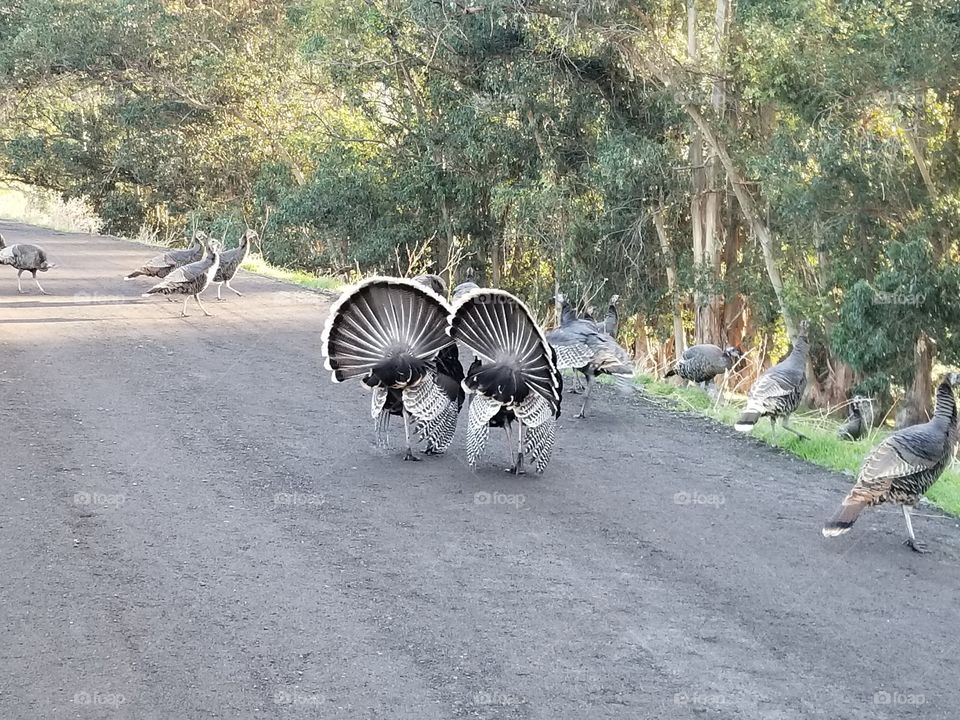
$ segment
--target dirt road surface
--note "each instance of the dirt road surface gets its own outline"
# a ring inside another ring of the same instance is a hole
[[[955,521],[926,508],[914,526],[933,551],[921,557],[902,546],[902,518],[894,508],[868,512],[847,537],[827,540],[818,531],[852,480],[814,468],[727,429],[603,389],[589,422],[573,420],[575,397],[567,405],[554,458],[545,476],[508,477],[501,437],[492,436],[486,464],[474,472],[465,467],[460,439],[449,456],[400,463],[400,451],[377,451],[362,384],[333,385],[321,365],[320,333],[331,298],[244,273],[233,283],[246,297],[206,303],[216,317],[179,317],[180,304],[138,297],[150,283],[121,279],[155,251],[133,243],[0,223],[8,242],[37,242],[61,265],[40,280],[52,295],[16,295],[15,271],[0,266],[0,392],[3,435],[0,458],[0,716],[6,720],[226,718],[530,719],[689,718],[955,719],[960,716],[960,529]]]

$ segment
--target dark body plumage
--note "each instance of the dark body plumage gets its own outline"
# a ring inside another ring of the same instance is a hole
[[[907,543],[915,550],[922,552],[925,547],[915,539],[910,518],[910,510],[938,479],[950,461],[956,441],[957,421],[957,409],[953,389],[957,385],[960,376],[953,374],[946,377],[937,388],[935,413],[930,421],[894,432],[873,449],[866,458],[859,472],[856,484],[844,499],[838,512],[823,528],[823,535],[830,537],[848,532],[864,508],[888,502],[902,504],[908,535]]]
[[[596,375],[609,374],[626,383],[633,377],[634,371],[629,353],[617,344],[614,338],[602,331],[595,322],[585,319],[568,319],[576,316],[565,301],[562,303],[561,326],[546,334],[547,340],[556,351],[558,369],[571,368],[581,373],[586,377],[587,383],[583,404],[580,412],[576,417],[585,418]]]
[[[22,294],[21,276],[23,272],[30,272],[41,294],[47,294],[37,279],[37,272],[45,272],[56,266],[49,262],[45,251],[37,246],[29,244],[15,244],[7,246],[1,234],[0,236],[0,265],[7,265],[17,268],[18,292]]]
[[[729,347],[722,349],[718,346],[711,344],[699,344],[691,347],[684,351],[676,364],[675,368],[666,373],[665,377],[676,375],[684,379],[697,383],[707,383],[711,381],[718,375],[722,374],[731,369],[742,358],[742,354],[737,348]]]
[[[870,401],[859,397],[853,399],[850,404],[848,410],[848,416],[844,423],[838,428],[837,437],[842,440],[855,441],[864,437],[869,430],[870,425],[867,418],[864,417],[864,404]]]
[[[461,297],[450,314],[448,331],[451,337],[467,346],[476,357],[463,382],[464,389],[471,395],[467,435],[467,459],[474,466],[484,450],[491,422],[499,416],[499,422],[506,426],[516,420],[518,427],[517,451],[511,472],[522,473],[525,454],[529,454],[538,471],[543,471],[549,461],[555,439],[556,421],[560,414],[562,382],[555,360],[556,355],[524,304],[508,292],[478,287]]]
[[[735,429],[742,432],[749,432],[762,417],[769,417],[775,432],[777,420],[782,418],[784,428],[801,437],[805,437],[789,426],[790,416],[800,404],[807,383],[806,372],[806,362],[809,345],[807,339],[808,323],[804,320],[800,325],[798,335],[794,338],[793,347],[787,358],[764,372],[751,387],[746,407],[735,424]]]
[[[185,265],[172,271],[159,283],[142,295],[145,296],[155,294],[172,295],[176,294],[185,295],[184,304],[181,315],[186,317],[186,305],[189,297],[193,296],[205,315],[210,316],[200,301],[199,295],[209,286],[219,267],[220,259],[218,253],[206,254],[200,261]]]
[[[154,257],[138,269],[125,276],[125,281],[140,276],[163,278],[179,267],[200,261],[203,257],[205,250],[203,242],[205,236],[200,232],[195,237],[197,244],[187,249],[173,250],[168,251]]]
[[[252,230],[247,230],[236,248],[221,253],[219,266],[212,282],[218,283],[217,292],[217,299],[222,301],[221,289],[224,285],[237,295],[242,297],[242,294],[229,284],[236,275],[249,253],[252,241],[258,234]]]
[[[619,315],[617,307],[619,300],[619,295],[613,295],[609,301],[607,314],[604,319],[603,329],[605,333],[616,339],[619,327]]]
[[[358,376],[372,390],[371,413],[377,424],[378,444],[386,445],[385,433],[391,414],[403,414],[407,446],[405,459],[415,460],[409,433],[409,423],[411,418],[421,439],[426,441],[428,452],[444,453],[453,439],[462,398],[458,383],[463,374],[453,341],[445,331],[450,308],[442,297],[423,284],[398,278],[377,277],[369,279],[346,291],[331,309],[323,334],[323,355],[336,383]]]

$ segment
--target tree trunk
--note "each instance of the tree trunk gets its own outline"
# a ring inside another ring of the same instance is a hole
[[[664,259],[666,269],[668,289],[671,297],[671,309],[673,320],[675,352],[678,359],[685,349],[685,339],[680,308],[680,299],[677,287],[675,260],[665,229],[663,221],[663,207],[654,211],[653,218]]]
[[[693,296],[695,316],[694,329],[694,342],[720,344],[719,309],[719,299],[712,290],[719,270],[718,237],[719,200],[715,191],[717,170],[715,153],[707,160],[704,156],[703,134],[696,124],[692,123],[688,153],[688,159],[691,170],[691,195],[690,199],[691,239],[695,275]],[[687,0],[687,58],[692,66],[699,65],[700,57],[697,36],[697,12],[695,0]]]
[[[764,220],[753,196],[747,188],[747,181],[730,155],[726,142],[709,123],[698,106],[688,99],[678,98],[678,102],[700,131],[710,149],[715,152],[726,174],[742,213],[754,235],[760,243],[767,275],[776,296],[788,333],[794,335],[797,328],[796,322],[786,304],[783,283],[777,263],[777,256],[773,234]],[[652,74],[667,88],[678,90],[678,84],[671,71],[661,66],[650,56],[637,50],[631,39],[621,42],[619,47],[630,62]]]
[[[895,427],[899,429],[928,421],[932,415],[932,387],[931,376],[935,346],[934,341],[922,332],[915,345],[914,364],[914,378],[906,394],[896,415]]]
[[[723,343],[722,320],[722,297],[716,292],[717,284],[721,278],[722,215],[725,181],[719,159],[715,150],[711,150],[705,164],[703,215],[703,249],[699,277],[709,282],[710,287],[702,296],[702,300],[697,309],[698,341],[720,345]],[[726,89],[722,75],[726,65],[725,61],[730,8],[729,0],[716,0],[714,51],[716,63],[715,79],[712,86],[711,103],[715,118],[720,122],[725,121]],[[698,142],[702,141],[698,132]]]
[[[435,257],[437,271],[449,288],[451,279],[449,269],[451,253],[455,240],[449,209],[449,204],[445,195],[441,202],[441,214],[443,229],[443,233],[437,235]]]
[[[634,349],[633,356],[635,361],[644,364],[648,363],[650,352],[646,326],[642,315],[636,314],[634,322]]]

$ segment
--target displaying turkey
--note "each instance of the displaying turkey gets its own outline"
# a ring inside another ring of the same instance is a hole
[[[455,342],[438,352],[436,363],[437,373],[437,381],[449,398],[456,403],[458,414],[461,409],[465,398],[465,393],[461,384],[464,377],[463,367],[460,361],[459,349]],[[415,281],[428,287],[438,294],[442,298],[446,298],[447,292],[446,282],[437,274],[423,274],[414,278]],[[425,454],[441,454],[447,448],[439,449],[435,447],[431,439],[427,437],[425,450]],[[395,411],[391,414],[402,414]]]
[[[624,386],[628,385],[635,373],[629,353],[615,342],[612,337],[599,329],[594,322],[585,319],[563,320],[562,314],[560,327],[546,333],[546,338],[557,352],[557,365],[559,369],[572,368],[586,377],[586,388],[583,404],[577,418],[585,418],[596,376],[606,374],[613,376]]]
[[[225,286],[239,297],[243,295],[229,284],[236,275],[249,253],[252,241],[258,237],[257,232],[249,228],[242,237],[238,247],[220,253],[220,264],[212,282],[217,283],[217,300],[222,301],[221,288]]]
[[[864,437],[869,431],[871,424],[868,417],[865,417],[865,412],[869,411],[870,400],[859,396],[852,399],[848,408],[848,416],[844,423],[838,428],[837,437],[842,440],[855,441]]]
[[[803,434],[789,426],[790,416],[799,405],[806,387],[806,361],[809,346],[807,336],[809,325],[805,320],[801,322],[790,353],[784,360],[762,373],[750,389],[746,406],[734,426],[736,430],[749,433],[762,417],[769,417],[775,435],[777,419],[782,418],[784,428],[801,438],[808,439]]]
[[[556,422],[560,415],[562,380],[556,365],[556,354],[524,304],[507,291],[478,288],[460,298],[449,318],[448,335],[468,347],[479,360],[474,362],[463,382],[464,389],[471,395],[466,443],[468,463],[475,466],[485,447],[491,421],[500,413],[507,427],[515,417],[517,424],[516,452],[509,472],[523,474],[525,455],[529,455],[538,472],[542,472],[548,464],[555,440]]]
[[[139,268],[126,276],[125,281],[141,276],[164,278],[175,269],[182,266],[200,261],[203,257],[205,252],[204,242],[208,239],[203,232],[197,232],[194,237],[196,244],[190,248],[177,250],[170,250],[152,258]]]
[[[0,235],[0,265],[7,265],[17,269],[18,293],[23,294],[21,279],[23,272],[30,272],[41,294],[45,295],[49,294],[42,287],[37,278],[37,272],[45,272],[55,267],[54,263],[50,263],[44,250],[35,245],[19,243],[7,246],[2,235]]]
[[[188,264],[173,270],[159,283],[143,294],[144,298],[152,294],[173,295],[186,295],[181,313],[181,317],[187,317],[186,306],[190,296],[194,298],[205,316],[212,316],[203,306],[199,296],[210,284],[219,267],[220,257],[218,253],[213,252],[203,256],[199,261]]]
[[[608,310],[604,320],[603,331],[612,337],[616,338],[619,328],[619,314],[617,309],[617,305],[619,301],[619,295],[615,294],[610,298],[608,305]]]
[[[699,344],[691,347],[684,351],[672,370],[667,372],[664,377],[678,376],[686,380],[700,384],[706,389],[707,383],[713,381],[715,377],[729,371],[742,359],[743,355],[739,348],[729,346],[723,349],[713,344]]]
[[[322,336],[322,352],[335,383],[358,377],[372,389],[371,415],[375,419],[379,446],[385,446],[390,414],[403,415],[406,441],[405,460],[420,460],[413,453],[410,429],[411,422],[431,453],[445,453],[454,435],[462,397],[455,366],[440,369],[444,362],[438,356],[455,343],[446,331],[450,307],[442,297],[424,284],[399,278],[373,277],[345,291],[331,308]]]
[[[960,380],[960,375],[954,373],[946,376],[937,388],[935,412],[930,421],[894,432],[873,449],[865,459],[853,488],[844,499],[838,512],[823,528],[822,533],[828,538],[848,532],[864,508],[888,502],[901,504],[908,537],[905,543],[918,552],[925,552],[925,546],[916,540],[912,526],[910,511],[936,481],[950,462],[956,442],[957,412],[954,390]]]

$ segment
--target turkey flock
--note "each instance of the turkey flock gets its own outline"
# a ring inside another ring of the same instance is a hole
[[[217,299],[222,301],[221,290],[224,285],[239,297],[243,295],[230,285],[249,253],[253,242],[259,237],[255,230],[247,229],[235,248],[225,251],[220,250],[221,242],[213,239],[202,232],[197,232],[194,237],[195,245],[187,249],[166,251],[152,258],[139,268],[125,276],[125,281],[140,277],[148,277],[159,281],[143,294],[144,298],[155,294],[184,296],[184,304],[180,315],[187,318],[186,307],[191,296],[206,316],[211,316],[200,301],[200,295],[213,283],[217,283]],[[41,294],[48,295],[37,279],[37,272],[45,272],[57,266],[48,260],[46,252],[36,245],[20,243],[7,246],[4,238],[0,234],[0,265],[8,265],[17,270],[18,293],[24,294],[21,280],[24,272],[30,272]]]
[[[558,295],[559,327],[546,332],[539,327],[528,307],[514,295],[499,289],[479,287],[472,279],[455,287],[449,303],[443,279],[433,274],[411,279],[373,277],[347,289],[332,307],[322,334],[322,355],[335,383],[358,377],[371,391],[371,411],[380,447],[388,447],[387,430],[391,415],[403,418],[406,460],[417,461],[413,438],[424,444],[424,454],[441,455],[451,446],[462,407],[466,405],[466,459],[474,467],[482,457],[491,427],[504,429],[511,473],[523,474],[526,460],[541,474],[548,465],[556,439],[563,394],[562,369],[571,369],[584,378],[583,401],[576,418],[586,418],[596,376],[607,375],[629,388],[635,375],[630,355],[615,339],[618,323],[617,296],[612,296],[605,319],[597,322],[589,311],[581,318],[564,295]],[[909,548],[922,553],[926,548],[914,535],[910,512],[951,461],[957,438],[957,411],[954,393],[960,374],[947,374],[938,387],[935,414],[929,422],[893,432],[867,455],[856,481],[834,516],[821,531],[828,538],[848,532],[864,508],[890,502],[902,506]],[[750,432],[762,418],[768,418],[774,435],[778,426],[804,440],[809,439],[789,424],[807,385],[808,321],[800,322],[787,357],[761,374],[751,386],[746,405],[734,424],[736,431]],[[685,350],[668,373],[702,385],[733,369],[744,355],[739,348],[700,344]],[[850,405],[850,415],[837,434],[845,440],[864,437],[873,417],[867,399],[857,398]],[[461,348],[472,361],[465,373],[460,360]]]
[[[509,291],[479,286],[469,277],[448,295],[445,281],[435,274],[412,278],[372,277],[346,289],[331,308],[322,333],[322,355],[335,383],[357,378],[371,390],[370,408],[379,447],[388,448],[391,417],[400,418],[404,431],[406,461],[419,461],[413,445],[422,442],[424,455],[442,455],[451,447],[461,412],[466,412],[465,458],[472,467],[483,458],[491,428],[503,429],[511,474],[524,474],[527,464],[541,474],[548,465],[556,441],[563,395],[562,370],[572,369],[576,392],[583,396],[576,418],[586,420],[598,377],[609,376],[620,388],[633,389],[635,373],[631,356],[616,340],[619,324],[618,295],[611,296],[604,319],[596,320],[591,307],[581,316],[564,295],[557,293],[558,327],[545,332],[527,306]],[[828,538],[847,533],[864,509],[885,503],[901,505],[909,547],[918,552],[926,551],[912,529],[911,511],[951,462],[957,442],[958,415],[954,393],[960,382],[960,374],[948,373],[937,387],[935,412],[928,422],[892,432],[867,454],[853,486],[821,533]],[[144,277],[156,282],[142,295],[184,296],[183,317],[191,296],[204,314],[209,315],[199,296],[215,282],[219,301],[223,287],[242,297],[231,283],[259,235],[247,229],[234,249],[222,251],[222,243],[198,231],[190,248],[164,251],[128,274],[126,280]],[[738,431],[748,433],[765,417],[776,435],[778,425],[802,440],[809,439],[789,424],[807,385],[808,321],[800,322],[788,356],[762,373],[751,386],[746,404],[733,426]],[[684,351],[667,374],[704,386],[734,369],[744,356],[739,348],[700,343]],[[36,275],[56,267],[41,247],[23,243],[8,245],[0,234],[0,264],[16,268],[19,294],[23,272],[29,272],[41,294],[47,295]],[[837,432],[839,439],[855,441],[866,436],[874,420],[870,398],[855,397],[849,405],[849,415]],[[461,354],[469,359],[465,372]]]

